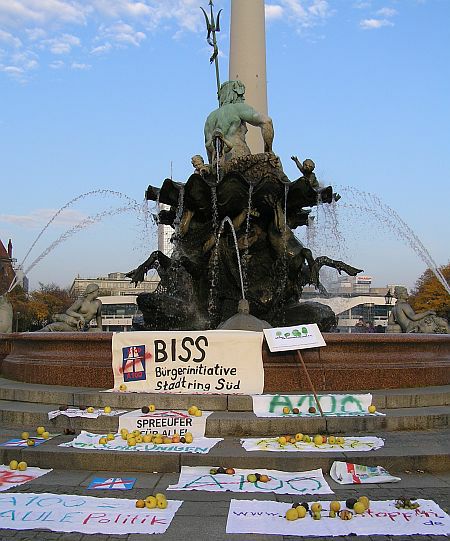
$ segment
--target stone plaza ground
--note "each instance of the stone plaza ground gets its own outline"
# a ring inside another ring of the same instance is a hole
[[[305,501],[343,499],[364,493],[372,500],[393,499],[400,497],[432,499],[446,511],[450,509],[450,442],[448,424],[450,409],[450,388],[446,386],[373,392],[373,401],[387,416],[296,420],[291,418],[257,418],[252,411],[250,396],[200,395],[195,396],[119,394],[103,393],[90,389],[35,385],[0,379],[0,443],[19,436],[24,429],[33,432],[40,424],[54,433],[62,433],[68,426],[78,433],[81,429],[99,433],[117,430],[118,417],[103,417],[96,419],[58,417],[49,422],[47,413],[62,404],[89,404],[100,407],[107,405],[130,410],[147,403],[157,403],[163,408],[186,409],[187,405],[195,402],[204,410],[213,411],[206,424],[206,436],[225,438],[206,455],[167,453],[132,453],[80,450],[58,447],[59,443],[71,440],[74,436],[60,435],[35,448],[15,449],[0,447],[0,463],[7,465],[12,458],[26,460],[29,465],[54,469],[50,473],[24,485],[9,489],[8,493],[48,493],[136,499],[158,492],[165,492],[168,498],[184,501],[165,534],[159,537],[169,540],[294,540],[302,537],[267,535],[225,534],[230,499],[268,500],[290,502],[299,499],[290,495],[188,491],[166,491],[168,485],[177,483],[181,465],[233,466],[238,468],[273,469],[288,471],[303,471],[320,468],[327,474],[333,460],[345,460],[368,465],[380,465],[402,478],[400,483],[365,485],[338,485],[326,474],[326,479],[335,494],[318,497],[304,496]],[[375,451],[319,453],[245,452],[239,442],[239,437],[276,435],[295,432],[301,422],[302,432],[377,435],[385,440],[385,446]],[[122,540],[137,541],[147,539],[148,535],[111,535],[53,532],[46,530],[32,530],[22,531],[2,529],[0,520],[0,541],[13,540],[117,541]],[[86,490],[93,477],[133,477],[137,479],[134,488],[128,491]],[[438,536],[357,536],[364,540],[445,539]],[[331,537],[339,541],[345,537]],[[314,537],[320,541],[328,538]]]
[[[225,529],[230,499],[252,499],[294,502],[294,495],[275,495],[216,493],[196,491],[167,491],[168,499],[179,499],[185,500],[165,534],[155,537],[170,541],[224,541],[272,541],[280,540],[287,541],[303,539],[298,537],[268,535],[226,534]],[[110,472],[63,470],[55,470],[50,473],[25,485],[11,489],[7,492],[22,492],[89,495],[137,499],[156,492],[165,492],[168,485],[176,483],[179,473],[161,474],[152,474],[129,472]],[[404,472],[399,474],[403,481],[393,484],[365,485],[360,487],[339,485],[327,476],[327,482],[336,494],[321,496],[320,500],[344,499],[365,493],[372,499],[391,499],[406,495],[427,499],[432,499],[448,512],[450,508],[450,473],[432,474],[413,472]],[[149,539],[149,535],[109,535],[73,533],[61,533],[42,530],[15,531],[0,529],[0,540],[29,541],[143,541]],[[93,477],[136,477],[137,481],[134,488],[128,491],[88,491],[87,487]],[[363,541],[385,541],[389,539],[396,541],[411,541],[415,536],[357,536]],[[417,539],[439,541],[447,538],[440,536],[417,536]],[[332,538],[314,537],[316,541],[334,540],[341,541],[346,538],[337,536]],[[314,500],[311,496],[304,500]]]

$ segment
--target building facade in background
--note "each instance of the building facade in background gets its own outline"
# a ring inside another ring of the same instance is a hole
[[[130,278],[127,278],[124,273],[119,272],[109,273],[107,277],[89,278],[83,278],[79,277],[75,278],[70,288],[70,294],[76,297],[80,296],[85,290],[88,285],[94,283],[98,285],[100,290],[100,296],[135,296],[140,293],[145,292],[153,292],[159,284],[159,277],[156,271],[153,270],[148,273],[143,282],[139,283],[136,287],[131,282]]]
[[[331,307],[338,319],[338,331],[343,332],[385,332],[390,312],[394,304],[387,304],[386,297],[389,290],[392,295],[397,284],[390,284],[385,287],[379,288],[372,287],[373,277],[366,275],[360,276],[342,276],[328,286],[329,298],[319,298],[315,300]]]
[[[0,238],[0,294],[6,293],[15,277],[17,284],[23,288],[25,292],[28,292],[29,287],[29,283],[27,278],[18,264],[17,266],[17,261],[13,256],[13,246],[12,241],[10,238],[6,249]]]

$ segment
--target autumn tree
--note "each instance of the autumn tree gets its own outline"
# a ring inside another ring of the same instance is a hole
[[[450,296],[435,275],[431,269],[427,269],[418,279],[410,296],[409,301],[411,305],[416,312],[428,310],[434,310],[440,316],[449,320],[450,316]],[[450,262],[446,265],[439,268],[448,284],[450,283]]]

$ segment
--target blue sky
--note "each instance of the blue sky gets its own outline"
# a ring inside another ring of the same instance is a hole
[[[69,285],[77,274],[93,277],[136,267],[155,246],[153,226],[146,227],[143,212],[138,212],[147,184],[159,185],[173,170],[173,178],[184,182],[191,172],[190,156],[203,152],[203,124],[208,113],[216,107],[214,70],[209,64],[210,49],[206,43],[203,16],[198,8],[207,0],[138,0],[0,0],[0,176],[1,182],[0,237],[5,243],[12,237],[17,260],[21,261],[51,214],[78,195],[101,188],[124,194],[90,196],[73,204],[49,227],[26,260],[25,268],[66,231],[85,219],[123,210],[75,233],[53,250],[28,273],[33,287],[40,281]],[[450,2],[446,0],[272,0],[266,4],[268,97],[275,128],[274,148],[291,180],[298,176],[290,155],[314,159],[319,180],[337,186],[343,197],[336,207],[337,222],[320,208],[314,238],[297,229],[301,239],[312,243],[315,254],[344,258],[374,277],[375,284],[402,283],[411,286],[427,266],[408,245],[412,235],[398,239],[398,216],[409,225],[439,266],[449,261],[450,95]],[[230,1],[215,1],[216,9],[224,8],[220,38],[222,80],[227,79]],[[367,197],[365,202],[360,192],[375,193],[380,201]]]

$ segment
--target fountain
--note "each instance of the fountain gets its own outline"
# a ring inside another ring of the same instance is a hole
[[[320,281],[320,270],[324,265],[354,276],[361,270],[344,262],[323,255],[316,257],[294,234],[295,228],[309,226],[311,208],[318,205],[334,205],[340,199],[331,186],[320,187],[315,176],[312,159],[301,162],[293,156],[302,176],[291,182],[284,173],[281,161],[272,148],[274,136],[272,119],[245,103],[245,85],[239,80],[228,81],[220,85],[218,77],[219,107],[207,116],[204,131],[208,164],[199,154],[192,158],[194,171],[184,184],[167,178],[160,188],[148,186],[145,199],[163,203],[171,208],[159,212],[158,222],[174,227],[174,251],[171,258],[156,250],[143,264],[127,273],[135,283],[142,280],[149,269],[156,268],[162,280],[155,293],[138,295],[138,303],[144,320],[135,324],[139,330],[194,330],[237,327],[247,315],[261,321],[263,325],[280,326],[316,322],[324,333],[331,330],[337,321],[330,307],[317,303],[299,301],[304,286],[310,283],[323,293],[324,289]],[[318,391],[407,387],[450,384],[450,340],[448,335],[345,335],[329,333],[324,337],[328,347],[306,350],[304,357],[313,383]],[[111,333],[35,333],[5,334],[1,343],[2,375],[27,382],[80,386],[112,387],[111,354]],[[264,348],[265,392],[309,390],[294,353],[271,353]],[[264,151],[252,155],[246,141],[247,124],[258,127],[264,142]],[[216,53],[217,45],[214,34],[212,42]],[[217,53],[213,57],[217,72]]]
[[[272,326],[317,323],[322,331],[329,331],[336,323],[334,313],[326,306],[318,303],[298,302],[304,286],[310,283],[323,291],[319,276],[320,268],[325,265],[354,276],[362,270],[325,256],[317,257],[294,236],[293,229],[308,225],[309,209],[319,203],[328,204],[340,199],[331,186],[320,188],[313,172],[314,164],[310,159],[300,165],[302,176],[292,183],[284,173],[280,159],[272,152],[273,130],[272,121],[244,102],[245,87],[241,81],[226,81],[219,89],[219,107],[208,116],[205,126],[205,145],[210,163],[195,171],[184,184],[166,178],[160,189],[149,185],[146,198],[170,206],[170,211],[160,211],[159,221],[174,228],[174,255],[170,258],[156,251],[141,265],[127,274],[135,283],[142,281],[147,271],[156,267],[161,275],[161,285],[154,293],[138,295],[137,303],[144,316],[144,325],[140,325],[140,330],[154,330],[161,326],[166,329],[190,329],[215,328],[236,313],[239,300],[246,297],[252,316],[268,321]],[[246,122],[260,127],[265,146],[265,153],[251,154],[245,140]],[[207,294],[213,281],[216,301],[212,307]],[[224,231],[217,226],[225,221],[231,226]],[[181,215],[179,226],[174,225],[176,218]],[[176,273],[177,280],[170,279]]]

